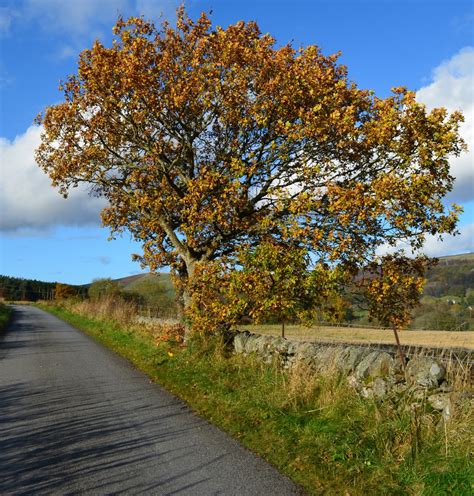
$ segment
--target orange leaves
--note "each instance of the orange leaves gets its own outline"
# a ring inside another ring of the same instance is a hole
[[[182,324],[174,324],[164,323],[162,324],[155,324],[153,329],[155,337],[155,343],[160,344],[166,342],[172,344],[179,343],[183,343],[186,329]],[[175,355],[170,351],[166,352],[171,359]]]
[[[416,101],[414,93],[398,87],[389,98],[378,98],[349,80],[346,67],[337,64],[338,54],[326,56],[314,45],[296,50],[290,45],[279,47],[270,35],[262,35],[255,22],[242,22],[223,28],[214,26],[205,14],[192,21],[181,6],[175,27],[164,22],[160,28],[142,18],[118,19],[110,48],[98,41],[80,55],[77,74],[63,82],[64,102],[47,109],[36,121],[45,127],[36,159],[62,193],[84,181],[109,202],[101,218],[115,232],[127,230],[144,245],[141,263],[153,269],[169,264],[181,267],[184,282],[200,262],[209,269],[209,280],[221,278],[260,302],[252,311],[256,316],[268,308],[288,309],[295,304],[303,271],[299,259],[278,251],[287,268],[287,283],[275,283],[275,295],[268,289],[272,283],[269,271],[260,263],[273,261],[271,246],[292,246],[319,261],[360,266],[373,259],[378,246],[403,240],[415,248],[420,246],[425,233],[452,233],[456,224],[456,209],[446,210],[442,201],[454,182],[449,173],[449,159],[465,149],[458,132],[462,115],[435,108],[430,114]],[[213,266],[230,256],[235,261],[251,248],[245,265],[255,268],[238,276]],[[215,301],[199,300],[210,314],[233,316],[220,306],[222,294]],[[231,298],[241,310],[248,300],[233,292]],[[199,288],[207,295],[205,283]]]
[[[69,298],[76,296],[77,296],[77,290],[73,287],[69,285],[60,283],[56,283],[54,291],[54,297],[57,301],[58,300]]]

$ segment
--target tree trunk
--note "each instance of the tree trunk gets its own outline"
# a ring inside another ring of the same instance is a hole
[[[196,261],[188,258],[187,260],[183,259],[182,260],[177,270],[178,276],[180,280],[180,285],[178,298],[178,302],[180,309],[181,317],[185,324],[186,329],[185,332],[184,341],[186,342],[191,333],[191,328],[189,324],[185,319],[186,313],[192,302],[192,296],[188,288],[188,286],[194,274]]]
[[[186,311],[189,307],[192,301],[192,296],[188,288],[194,275],[195,269],[196,260],[190,259],[185,261],[185,278],[182,282],[184,283],[183,292],[183,310]]]
[[[406,369],[406,358],[403,352],[399,338],[397,328],[394,327],[393,330],[396,341],[398,351],[403,370],[405,371]]]

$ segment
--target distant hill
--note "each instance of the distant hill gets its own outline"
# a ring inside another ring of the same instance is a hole
[[[467,297],[474,292],[474,253],[465,253],[467,254],[439,257],[439,263],[427,273],[427,281],[424,292],[424,296],[443,297],[445,296],[462,298]],[[174,293],[174,290],[169,273],[162,272],[154,274],[149,273],[133,275],[113,280],[120,284],[125,291],[134,291],[140,288],[152,288],[154,284],[161,286],[171,297]]]
[[[474,307],[474,252],[459,255],[439,257],[439,264],[428,272],[421,306],[415,312],[415,317],[418,322],[426,321],[428,315],[436,315],[437,322],[441,320],[441,315],[456,314],[456,325],[472,315],[472,311],[468,307]],[[127,292],[139,295],[144,303],[148,305],[171,306],[174,301],[175,291],[173,287],[169,273],[162,272],[156,274],[146,273],[129,276],[113,280]],[[0,297],[9,300],[21,300],[34,301],[53,297],[56,283],[0,275]],[[79,286],[71,286],[80,294],[86,294],[89,284]]]
[[[439,264],[442,265],[449,265],[455,263],[453,264],[464,262],[473,263],[474,265],[474,253],[468,253],[464,254],[454,255],[439,257]]]
[[[165,287],[168,292],[175,292],[171,281],[171,277],[169,273],[160,272],[155,274],[149,273],[139,274],[116,279],[114,281],[120,284],[125,291],[132,291],[146,281],[146,282],[159,284]]]
[[[119,284],[123,292],[139,303],[141,311],[145,311],[149,314],[152,312],[161,317],[176,317],[178,309],[176,305],[175,290],[172,284],[170,274],[168,273],[145,273],[117,279],[112,281]]]
[[[439,263],[427,272],[427,281],[424,291],[424,295],[437,297],[448,296],[469,297],[470,293],[474,291],[474,253],[470,253],[460,255],[441,257],[439,259]]]
[[[119,283],[122,287],[126,287],[129,284],[135,282],[133,281],[138,281],[147,276],[149,274],[135,274],[137,275],[133,275],[121,278],[115,279],[113,279],[113,281]]]

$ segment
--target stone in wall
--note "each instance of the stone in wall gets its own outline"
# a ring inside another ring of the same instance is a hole
[[[233,343],[235,352],[239,354],[244,353],[245,351],[246,344],[251,334],[247,332],[241,332],[237,334],[234,337]]]
[[[355,370],[355,376],[359,381],[363,380],[372,379],[379,377],[387,377],[394,369],[394,359],[387,352],[373,351],[366,356],[357,366]]]
[[[343,348],[342,352],[338,356],[335,361],[338,370],[344,374],[348,374],[355,371],[357,366],[370,352],[370,350],[359,347],[348,346]]]
[[[446,371],[445,367],[440,363],[432,358],[426,357],[416,357],[408,362],[406,370],[406,378],[409,383],[418,384],[427,387],[436,387],[441,384],[441,383],[445,377]]]

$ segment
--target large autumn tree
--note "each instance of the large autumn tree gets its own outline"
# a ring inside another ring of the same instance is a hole
[[[390,97],[381,98],[349,81],[346,68],[337,62],[338,55],[324,56],[317,46],[296,49],[289,45],[279,47],[270,35],[261,33],[255,22],[239,22],[226,28],[214,27],[205,13],[195,22],[180,8],[175,26],[164,23],[160,28],[141,18],[119,19],[114,29],[115,38],[110,48],[97,41],[80,55],[77,73],[62,84],[65,102],[49,107],[37,120],[43,127],[42,142],[37,152],[37,161],[64,195],[80,183],[91,184],[93,193],[107,198],[108,206],[102,213],[103,223],[115,233],[126,230],[143,243],[142,263],[154,270],[170,264],[181,277],[186,293],[197,267],[238,260],[262,244],[283,250],[299,249],[306,261],[322,267],[347,266],[353,271],[373,261],[379,246],[404,241],[411,247],[420,248],[424,235],[454,232],[457,208],[447,209],[442,200],[453,184],[448,158],[459,154],[464,146],[458,132],[461,113],[448,114],[444,109],[426,110],[409,90],[396,87]]]

